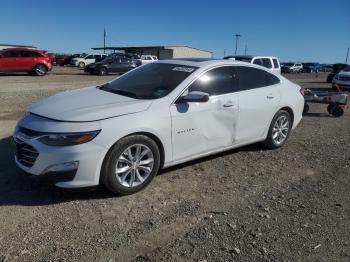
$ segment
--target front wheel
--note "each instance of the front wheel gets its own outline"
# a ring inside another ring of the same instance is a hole
[[[157,144],[149,137],[142,135],[131,135],[133,136],[125,137],[116,143],[105,158],[101,174],[101,179],[104,185],[113,192],[119,195],[128,195],[140,191],[149,184],[158,172],[160,165],[160,153]]]
[[[266,139],[264,143],[267,147],[271,149],[275,149],[280,147],[284,145],[288,138],[292,127],[292,123],[290,114],[287,111],[283,110],[279,110],[274,117],[270,125],[269,131]]]
[[[35,75],[39,76],[43,76],[47,74],[48,70],[46,66],[42,64],[38,64],[40,65],[36,65],[34,69],[34,71]]]
[[[107,69],[103,67],[99,69],[98,73],[100,76],[104,76],[107,75]]]
[[[81,68],[85,68],[85,63],[83,62],[79,62],[78,67]]]

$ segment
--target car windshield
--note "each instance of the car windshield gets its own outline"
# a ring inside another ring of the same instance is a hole
[[[350,72],[350,66],[347,67],[342,71],[346,72]]]
[[[156,63],[150,63],[133,70],[126,74],[98,88],[102,89],[102,90],[125,96],[131,97],[137,99],[155,99],[163,97],[170,93],[173,90],[184,80],[198,68],[196,67],[172,64]]]

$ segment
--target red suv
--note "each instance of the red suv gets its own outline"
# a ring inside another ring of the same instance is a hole
[[[0,51],[0,72],[26,72],[40,76],[46,75],[48,71],[52,70],[52,65],[50,57],[42,51],[30,49],[20,48],[11,48],[5,49]]]

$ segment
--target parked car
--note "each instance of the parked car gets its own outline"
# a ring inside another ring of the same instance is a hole
[[[277,57],[265,56],[250,56],[246,55],[248,56],[228,56],[224,57],[224,59],[228,59],[241,61],[250,63],[262,66],[267,68],[272,71],[277,73],[281,73],[281,68],[279,60]]]
[[[341,71],[345,69],[345,68],[349,66],[349,65],[341,63],[338,63],[333,65],[333,69],[331,73],[327,76],[327,81],[328,83],[332,83],[333,77]]]
[[[281,71],[284,73],[301,73],[303,69],[303,67],[301,63],[287,62],[289,63],[283,63],[281,66]]]
[[[141,60],[142,64],[150,63],[151,62],[158,61],[158,60],[157,56],[147,55],[141,55]]]
[[[343,90],[350,90],[350,66],[348,66],[337,74],[335,75],[332,81],[332,86],[334,90],[338,90],[336,86],[337,85]]]
[[[124,73],[128,71],[137,67],[137,62],[133,59],[128,56],[123,54],[124,55],[111,55],[99,62],[87,65],[84,70],[86,72],[93,74],[102,75],[100,76],[106,75],[110,73]]]
[[[321,64],[320,67],[319,71],[322,72],[332,72],[333,70],[333,65],[331,64]]]
[[[83,57],[78,57],[71,59],[71,60],[70,64],[76,66],[80,67],[78,68],[83,68],[87,65],[97,62],[98,62],[104,59],[104,58],[108,56],[105,54],[90,54]]]
[[[18,123],[13,134],[15,149],[15,161],[22,170],[37,177],[51,177],[58,187],[71,188],[96,186],[101,182],[114,192],[122,195],[134,193],[148,185],[160,169],[233,148],[262,141],[268,148],[279,148],[285,144],[291,132],[301,121],[304,102],[301,87],[293,83],[282,76],[260,66],[244,63],[239,61],[202,59],[163,60],[141,66],[103,85],[68,91],[54,95],[29,107],[28,111]]]
[[[301,64],[303,65],[303,72],[311,73],[315,72],[319,72],[320,68],[320,64],[315,62],[307,62],[309,63],[305,63]]]
[[[27,72],[31,74],[34,74],[38,76],[43,76],[47,74],[52,68],[51,58],[46,54],[42,51],[38,50],[22,48],[11,48],[5,49],[0,51],[0,72]]]

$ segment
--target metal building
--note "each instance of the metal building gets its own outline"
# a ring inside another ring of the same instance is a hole
[[[36,47],[27,45],[21,45],[5,44],[0,44],[0,50],[6,49],[9,48],[25,48],[36,49]]]
[[[158,57],[158,59],[162,59],[183,58],[187,57],[208,58],[212,58],[212,52],[205,50],[188,46],[182,45],[165,45],[163,46],[129,46],[101,47],[91,48],[94,50],[102,50],[115,52],[119,51],[123,51],[127,53],[133,53],[141,55],[154,55]]]

